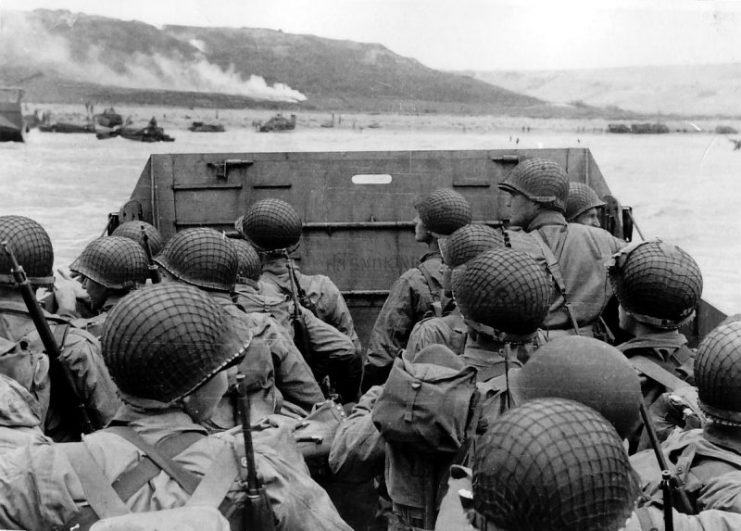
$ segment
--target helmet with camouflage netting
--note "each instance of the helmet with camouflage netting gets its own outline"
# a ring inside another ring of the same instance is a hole
[[[741,426],[741,322],[736,321],[718,327],[711,331],[699,345],[694,363],[694,375],[699,397],[699,405],[702,410],[713,422],[735,426]]]
[[[152,225],[146,222],[137,220],[138,221],[128,221],[121,224],[111,233],[111,236],[117,236],[129,238],[138,242],[144,248],[144,240],[143,235],[147,236],[148,241],[152,255],[155,256],[160,253],[164,245],[164,240],[158,229]]]
[[[598,208],[604,206],[605,202],[601,200],[595,191],[591,187],[586,184],[577,182],[570,182],[568,198],[566,205],[566,211],[565,216],[567,221],[571,222],[584,213],[593,208]]]
[[[640,493],[635,476],[620,438],[608,421],[589,407],[569,400],[557,399],[542,399],[529,402],[508,412],[490,426],[477,442],[473,466],[473,505],[479,516],[500,529],[528,531],[616,531],[624,526]]]
[[[101,342],[102,355],[112,378],[122,393],[130,396],[170,403],[191,393],[220,371],[239,362],[247,346],[238,340],[230,331],[227,317],[220,304],[197,288],[177,283],[163,283],[132,292],[118,303],[105,320]]]
[[[206,290],[229,292],[233,291],[236,282],[238,267],[238,258],[236,250],[225,235],[209,228],[190,228],[182,231],[173,236],[166,244],[161,253],[155,258],[155,262],[170,274],[180,280]]]
[[[260,251],[271,251],[292,248],[299,243],[302,231],[302,221],[295,209],[288,203],[280,199],[270,198],[258,201],[249,207],[248,211],[241,219],[241,231],[248,240]]]
[[[245,279],[256,281],[260,278],[262,271],[262,264],[258,253],[250,243],[241,239],[231,239],[230,241],[234,246],[238,256],[238,282],[242,282]]]
[[[639,411],[642,395],[638,374],[623,353],[611,345],[593,338],[578,336],[565,336],[550,341],[533,352],[524,367],[510,378],[510,390],[518,397],[517,402],[541,398],[561,398],[577,401],[594,409],[605,417],[615,428],[622,438],[627,438],[640,423]]]
[[[7,241],[19,264],[24,270],[30,283],[34,285],[50,285],[54,283],[53,270],[54,255],[51,241],[47,232],[40,224],[30,218],[14,215],[0,216],[0,241]],[[11,261],[7,254],[0,249],[0,285],[15,286],[15,281],[11,273],[12,265]]]
[[[444,249],[443,254],[443,258],[446,265],[451,268],[459,267],[485,251],[496,248],[505,246],[504,238],[501,232],[482,224],[468,224],[456,230],[446,239],[446,243],[440,249]]]
[[[656,240],[637,243],[624,248],[614,256],[608,265],[608,273],[614,292],[622,307],[638,321],[663,329],[675,329],[691,319],[700,300],[703,284],[702,275],[698,265],[690,255],[677,246]]]
[[[449,235],[457,229],[470,223],[472,219],[471,208],[467,200],[460,194],[452,189],[444,188],[438,188],[431,193],[420,198],[414,205],[424,226],[429,231],[441,235]]]
[[[149,273],[147,258],[143,248],[135,241],[129,238],[113,236],[99,238],[87,245],[83,251],[71,265],[70,270],[78,273],[110,289],[127,289],[136,287],[136,285],[145,283]]]
[[[476,323],[489,327],[498,335],[503,333],[509,336],[526,336],[535,332],[547,314],[552,290],[550,280],[541,266],[530,255],[508,248],[500,248],[487,251],[467,263],[464,273],[453,277],[453,290],[455,298],[462,315],[474,329]]]
[[[536,158],[520,162],[498,186],[502,190],[523,195],[530,200],[561,212],[565,211],[566,203],[569,193],[569,182],[566,174],[559,164],[549,160]]]

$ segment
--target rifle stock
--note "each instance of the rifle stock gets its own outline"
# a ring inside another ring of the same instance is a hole
[[[62,395],[72,400],[79,422],[81,433],[91,433],[93,428],[83,402],[78,392],[69,369],[61,361],[61,351],[52,333],[48,323],[24,270],[18,262],[8,241],[4,239],[0,244],[11,261],[11,273],[20,290],[23,299],[29,314],[35,326],[44,347],[46,353],[50,360],[50,366],[55,367],[59,377],[54,379],[54,385],[59,386]]]
[[[242,427],[247,473],[246,490],[245,488],[246,498],[244,510],[243,529],[247,531],[273,531],[275,527],[273,514],[264,485],[258,475],[255,462],[251,429],[250,408],[250,399],[246,386],[244,374],[240,373],[236,376],[237,388],[237,401]]]
[[[148,264],[149,276],[153,284],[161,283],[161,275],[158,266],[154,263],[153,256],[149,242],[149,238],[146,232],[144,225],[141,225],[142,240],[144,249],[147,257]]]

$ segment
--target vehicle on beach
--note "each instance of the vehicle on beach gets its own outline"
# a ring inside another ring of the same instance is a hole
[[[296,123],[296,115],[292,113],[288,119],[280,113],[270,118],[267,122],[263,123],[259,121],[255,122],[254,124],[258,132],[270,132],[289,131],[295,129]]]
[[[206,123],[199,121],[194,121],[188,128],[189,131],[194,132],[225,132],[225,128],[222,124],[218,123]]]
[[[22,113],[21,104],[24,93],[23,89],[15,88],[0,88],[0,142],[12,141],[17,142],[24,142],[28,127],[25,121]]]
[[[171,142],[175,140],[174,138],[165,133],[163,128],[156,125],[156,122],[150,124],[142,128],[116,126],[116,127],[107,130],[96,126],[96,137],[99,139],[107,139],[117,137],[121,137],[130,140],[145,142]]]
[[[437,187],[449,187],[465,195],[479,221],[500,228],[505,196],[496,186],[520,160],[535,157],[552,159],[565,168],[571,180],[588,184],[608,203],[600,224],[610,232],[629,241],[633,236],[633,220],[630,208],[621,206],[613,194],[588,148],[563,149],[520,149],[423,151],[240,153],[220,154],[212,153],[151,155],[127,203],[111,216],[110,231],[120,222],[141,219],[155,225],[166,239],[184,228],[207,226],[237,237],[233,222],[255,201],[271,197],[283,199],[294,206],[303,220],[303,242],[294,255],[302,270],[308,274],[325,274],[331,277],[343,292],[362,342],[367,345],[371,328],[393,282],[407,269],[415,267],[423,250],[414,240],[412,199]],[[726,316],[704,300],[691,327],[681,330],[693,345]]]

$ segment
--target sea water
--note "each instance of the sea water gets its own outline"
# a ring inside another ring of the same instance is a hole
[[[639,228],[646,237],[659,237],[680,246],[694,256],[704,273],[704,297],[727,313],[741,312],[741,228],[741,154],[723,137],[711,134],[619,135],[551,130],[530,131],[510,130],[475,132],[464,129],[416,129],[412,127],[389,129],[297,129],[289,133],[261,134],[251,129],[236,129],[216,134],[167,129],[177,140],[172,143],[147,144],[120,139],[99,140],[88,134],[52,134],[32,131],[26,144],[0,143],[0,215],[17,214],[34,218],[47,228],[55,247],[57,268],[66,269],[88,242],[102,234],[109,212],[117,211],[130,195],[151,153],[160,153],[454,149],[548,148],[589,147],[612,191],[623,204],[632,206]]]

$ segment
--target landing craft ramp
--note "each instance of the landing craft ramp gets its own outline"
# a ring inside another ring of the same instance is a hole
[[[589,184],[601,198],[612,194],[588,148],[571,149],[339,152],[234,153],[151,155],[128,202],[113,218],[112,223],[140,219],[153,223],[167,239],[178,231],[192,227],[208,226],[235,236],[234,222],[255,201],[271,197],[283,199],[295,207],[304,222],[303,242],[294,255],[304,273],[329,275],[342,291],[352,312],[361,341],[367,346],[370,330],[392,284],[404,270],[414,267],[426,247],[415,242],[413,233],[414,199],[438,187],[450,187],[464,195],[471,204],[475,221],[500,226],[505,197],[497,186],[520,160],[536,157],[549,159],[561,164],[571,180]],[[630,232],[629,217],[612,198],[602,224],[618,236]],[[703,303],[693,329],[686,332],[694,340],[714,327],[724,316],[711,306]]]

